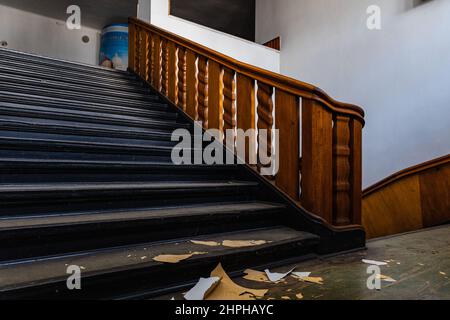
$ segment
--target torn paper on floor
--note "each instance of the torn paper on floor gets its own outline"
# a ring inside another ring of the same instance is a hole
[[[265,272],[268,278],[271,282],[276,283],[288,276],[288,275],[292,273],[293,270],[295,270],[295,268],[286,273],[273,273],[266,269]]]
[[[268,283],[270,282],[265,272],[258,271],[250,269],[248,269],[243,272],[246,274],[243,278],[247,280],[259,282],[263,282]]]
[[[210,247],[214,247],[221,246],[221,243],[220,243],[213,241],[201,241],[191,240],[191,243],[198,245],[208,246]]]
[[[263,289],[251,289],[242,287],[234,283],[224,270],[220,263],[213,272],[212,270],[211,277],[217,277],[222,279],[216,288],[207,296],[206,300],[222,300],[226,301],[235,300],[253,300],[263,298],[268,291],[269,290]]]
[[[188,292],[184,295],[185,300],[196,301],[200,301],[205,299],[217,286],[220,282],[222,278],[216,277],[212,277],[210,278],[201,278],[197,284]]]
[[[311,272],[293,272],[292,275],[299,278],[309,277],[311,274]]]
[[[208,253],[206,252],[194,252],[194,253],[179,255],[160,255],[156,257],[153,258],[154,261],[165,263],[169,263],[173,264],[178,263],[182,261],[190,258],[195,255],[203,255]]]
[[[300,300],[304,298],[302,294],[303,293],[298,293],[296,296],[297,299]]]
[[[386,282],[395,282],[398,281],[388,276],[383,275],[379,274],[376,277],[376,278]]]
[[[233,248],[243,248],[248,247],[259,246],[270,243],[269,241],[263,240],[226,240],[222,242],[222,244],[223,246]]]
[[[382,262],[373,260],[369,260],[363,259],[362,262],[366,264],[374,265],[379,266],[384,266],[388,264],[387,262]]]
[[[306,282],[317,284],[323,285],[323,278],[319,277],[309,277],[311,276],[301,277],[297,276],[294,274],[293,273],[293,277],[301,281]]]

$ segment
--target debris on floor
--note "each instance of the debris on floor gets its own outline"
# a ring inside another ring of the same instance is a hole
[[[188,292],[184,295],[185,300],[200,301],[205,299],[219,284],[221,280],[221,278],[217,277],[213,277],[209,278],[201,278],[197,284]]]
[[[263,298],[267,293],[269,289],[251,289],[242,287],[234,283],[224,270],[221,264],[219,264],[216,269],[211,272],[211,277],[218,277],[222,279],[219,284],[216,288],[207,298],[207,300],[254,300]]]
[[[226,240],[222,242],[222,244],[224,247],[235,248],[243,248],[248,247],[259,246],[270,243],[270,241],[262,240]]]
[[[293,275],[293,277],[301,281],[311,283],[322,285],[323,285],[323,278],[321,277],[309,277],[311,276],[305,277],[300,277]]]
[[[221,243],[213,241],[201,241],[191,240],[191,243],[198,245],[200,245],[212,247],[216,247],[221,246]]]
[[[295,268],[286,273],[274,273],[270,272],[267,268],[265,271],[266,274],[268,279],[273,283],[277,283],[286,277],[290,274],[295,270]]]
[[[250,281],[261,282],[269,283],[270,282],[265,272],[258,271],[250,269],[248,269],[243,272],[246,274],[243,278]]]
[[[295,277],[300,278],[309,277],[311,274],[311,272],[294,272],[291,274]]]
[[[302,294],[300,293],[299,292],[296,296],[297,299],[300,300],[304,298]]]
[[[376,278],[386,282],[396,282],[398,281],[388,276],[383,275],[379,274],[381,275],[377,275]]]
[[[208,253],[206,252],[194,252],[194,253],[179,255],[160,255],[156,257],[153,258],[154,261],[165,263],[169,263],[173,264],[178,263],[182,261],[190,258],[195,255],[203,255]]]
[[[386,262],[382,262],[373,260],[369,260],[363,259],[362,262],[366,264],[374,265],[379,266],[385,266],[389,264]]]

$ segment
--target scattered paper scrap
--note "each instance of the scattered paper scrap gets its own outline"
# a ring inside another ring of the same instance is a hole
[[[233,248],[241,248],[248,247],[259,246],[270,243],[271,242],[269,242],[265,240],[226,240],[222,242],[222,244],[223,246]]]
[[[441,271],[440,273],[439,271],[440,274],[446,276],[446,273]]]
[[[301,277],[293,276],[299,280],[304,281],[302,282],[307,282],[311,283],[318,284],[322,285],[323,283],[323,278],[319,277],[309,277],[311,276],[305,277]]]
[[[147,256],[143,256],[142,255],[141,260],[143,260],[147,259]]]
[[[384,266],[388,264],[387,262],[382,262],[373,260],[369,260],[363,259],[362,262],[366,264],[374,265],[379,266]]]
[[[304,298],[302,294],[303,293],[298,293],[296,296],[297,299],[300,300]]]
[[[200,241],[192,240],[190,241],[194,244],[206,246],[212,247],[216,247],[221,245],[222,244],[214,241]]]
[[[267,283],[270,282],[265,272],[258,271],[250,269],[248,269],[243,272],[246,274],[243,278],[247,280],[259,282],[263,282]]]
[[[238,285],[233,282],[227,274],[220,263],[213,272],[212,270],[211,277],[216,277],[221,278],[221,280],[217,287],[207,296],[206,300],[222,300],[226,301],[235,300],[253,300],[263,298],[268,291],[267,289],[260,290],[245,288]]]
[[[286,273],[273,273],[266,269],[265,272],[268,278],[271,282],[276,283],[280,281],[286,277],[290,274],[291,274],[294,269],[295,271],[295,268]]]
[[[197,284],[189,291],[184,296],[185,300],[194,301],[199,301],[203,300],[217,287],[221,280],[221,278],[217,277],[212,277],[210,278],[201,278]]]
[[[309,277],[311,274],[311,272],[293,272],[292,275],[299,278]]]
[[[386,282],[395,282],[398,281],[388,276],[383,275],[379,274],[381,275],[377,275],[376,278]]]
[[[285,300],[291,300],[290,297],[286,296],[284,296],[280,299]]]
[[[194,252],[194,253],[179,255],[160,255],[156,257],[153,258],[154,261],[165,263],[169,263],[173,264],[178,263],[182,261],[190,258],[195,255],[203,255],[208,253],[206,252]]]

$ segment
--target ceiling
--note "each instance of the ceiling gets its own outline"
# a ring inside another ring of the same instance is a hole
[[[81,9],[82,26],[100,29],[111,23],[117,23],[126,22],[129,16],[136,16],[137,6],[138,0],[75,0],[15,0],[0,0],[0,4],[35,13],[56,19],[65,21],[69,15],[66,13],[67,7],[73,4],[77,4]]]
[[[252,41],[255,41],[255,17],[256,11],[255,4],[255,0],[171,0],[170,5],[170,13],[175,16],[221,31],[230,34]]]

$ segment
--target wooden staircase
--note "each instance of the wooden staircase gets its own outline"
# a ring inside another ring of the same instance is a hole
[[[297,203],[247,165],[173,165],[170,154],[175,144],[171,139],[172,130],[182,127],[193,132],[194,124],[187,115],[134,74],[109,70],[0,49],[0,235],[0,299],[133,299],[144,298],[190,286],[201,276],[206,276],[220,262],[230,272],[239,272],[249,267],[271,266],[324,254],[365,247],[364,231],[358,226],[336,228],[299,207]],[[194,244],[190,240],[267,240],[265,245],[244,248],[208,247]],[[208,252],[176,264],[155,263],[152,258],[160,254],[184,254],[190,252]],[[66,284],[70,264],[82,268],[82,290],[68,290]]]

